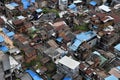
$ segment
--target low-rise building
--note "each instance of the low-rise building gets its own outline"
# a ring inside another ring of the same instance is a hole
[[[8,55],[4,55],[2,58],[2,60],[3,70],[5,75],[5,79],[8,80],[11,78],[11,68],[9,60],[9,56]]]
[[[71,57],[64,56],[64,57],[60,59],[57,65],[58,69],[57,67],[57,71],[63,73],[67,74],[71,74],[71,76],[76,75],[74,74],[78,74],[79,70],[79,66],[80,62],[76,61],[75,60],[70,58]]]
[[[24,48],[21,50],[23,50],[25,54],[24,58],[25,56],[25,61],[28,62],[29,62],[36,59],[37,55],[37,54],[36,50],[28,45],[24,45]]]
[[[77,51],[77,50],[83,42],[85,42],[91,47],[95,46],[97,42],[97,34],[93,31],[89,31],[87,32],[83,32],[79,34],[76,35],[76,39],[72,42],[74,43],[68,48],[73,51]]]
[[[52,59],[53,62],[54,60],[54,62],[58,59],[60,58],[61,54],[57,51],[55,50],[57,49],[50,47],[52,48],[48,48],[48,49],[44,51],[44,54]]]
[[[26,73],[19,79],[24,80],[33,80],[29,74],[27,73]]]
[[[104,66],[108,59],[103,56],[102,54],[97,51],[94,51],[91,55],[86,61],[92,68],[95,68],[99,66],[101,67]]]
[[[31,70],[26,70],[27,73],[31,76],[33,80],[37,80],[35,79],[39,80],[43,80],[37,73]]]

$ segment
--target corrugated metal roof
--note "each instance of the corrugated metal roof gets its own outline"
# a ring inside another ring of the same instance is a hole
[[[10,32],[6,34],[8,37],[11,37],[15,35],[15,33],[14,32]]]
[[[77,8],[75,4],[72,4],[68,6],[68,8],[74,11],[77,11]]]
[[[4,71],[9,70],[10,70],[10,66],[9,57],[8,55],[4,55],[2,58],[3,69]]]
[[[21,80],[33,80],[27,72],[26,74],[24,74],[21,78]]]
[[[76,5],[75,4],[72,4],[67,7],[71,9],[76,8]]]
[[[91,0],[90,5],[95,6],[97,5],[97,2],[96,1],[92,1]]]
[[[4,39],[1,35],[0,37],[0,42],[3,42],[4,40]]]
[[[41,11],[42,13],[42,9],[36,9],[36,12],[40,13]]]
[[[117,69],[120,70],[120,66],[117,66]]]
[[[87,31],[89,32],[84,32],[77,35],[76,38],[81,41],[87,41],[96,36],[96,33],[92,31]]]
[[[74,51],[76,51],[81,44],[82,42],[81,41],[76,39],[74,43],[73,42],[72,46],[68,47]]]
[[[2,51],[5,53],[6,52],[9,50],[8,47],[4,46],[1,46],[0,49]]]
[[[25,0],[21,0],[21,1],[23,4],[24,9],[27,9],[30,5],[31,3],[35,3],[35,0],[29,0],[31,1]]]
[[[120,43],[118,44],[114,47],[116,50],[120,51]]]
[[[10,31],[5,28],[2,28],[3,33],[5,33],[5,34],[9,32]]]
[[[14,2],[10,3],[10,5],[14,7],[16,7],[20,5]]]
[[[29,74],[33,79],[34,80],[43,80],[40,76],[36,75],[38,74],[36,73],[31,70],[26,70],[27,74],[28,72]]]
[[[105,5],[102,5],[98,7],[100,9],[106,12],[110,12],[111,11],[110,7],[109,7]]]
[[[96,51],[94,51],[93,54],[95,54],[99,56],[101,60],[100,65],[101,65],[108,60],[98,52]]]
[[[23,8],[26,9],[30,6],[30,3],[26,1],[27,2],[23,2]]]
[[[58,42],[62,42],[63,38],[61,37],[59,37],[56,39]]]
[[[73,46],[68,47],[74,51],[76,51],[81,44],[82,42],[87,41],[91,39],[96,36],[96,33],[92,31],[87,31],[89,32],[84,32],[77,35],[76,34],[76,38],[73,44],[71,45]]]
[[[106,77],[105,80],[120,80],[117,78],[113,75]]]

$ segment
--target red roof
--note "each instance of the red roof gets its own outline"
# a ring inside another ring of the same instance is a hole
[[[4,24],[4,21],[1,17],[0,20],[0,25]]]
[[[119,23],[120,22],[120,18],[119,15],[113,14],[110,15],[114,18],[114,23]]]

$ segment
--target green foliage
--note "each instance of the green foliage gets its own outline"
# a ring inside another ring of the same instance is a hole
[[[56,66],[52,61],[48,63],[47,62],[46,66],[48,70],[47,73],[48,74],[52,72],[56,71]]]
[[[36,63],[35,59],[34,61],[33,59],[32,61],[28,63],[24,63],[26,67],[30,67],[35,65]]]
[[[59,18],[59,12],[55,9],[43,8],[42,10],[44,11],[42,12],[46,14],[47,13],[55,13],[57,18]]]
[[[43,13],[45,13],[45,14],[50,12],[51,11],[47,8],[43,8],[42,11],[43,9]]]
[[[83,14],[79,14],[78,17],[83,17]]]
[[[82,25],[75,25],[73,29],[74,30],[79,30],[88,31],[89,30],[88,26],[89,25],[85,23]]]

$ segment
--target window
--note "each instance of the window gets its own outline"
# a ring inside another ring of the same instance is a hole
[[[93,44],[91,43],[90,41],[89,45]]]
[[[56,58],[52,59],[55,61],[56,61]]]
[[[63,66],[63,64],[60,65]]]

